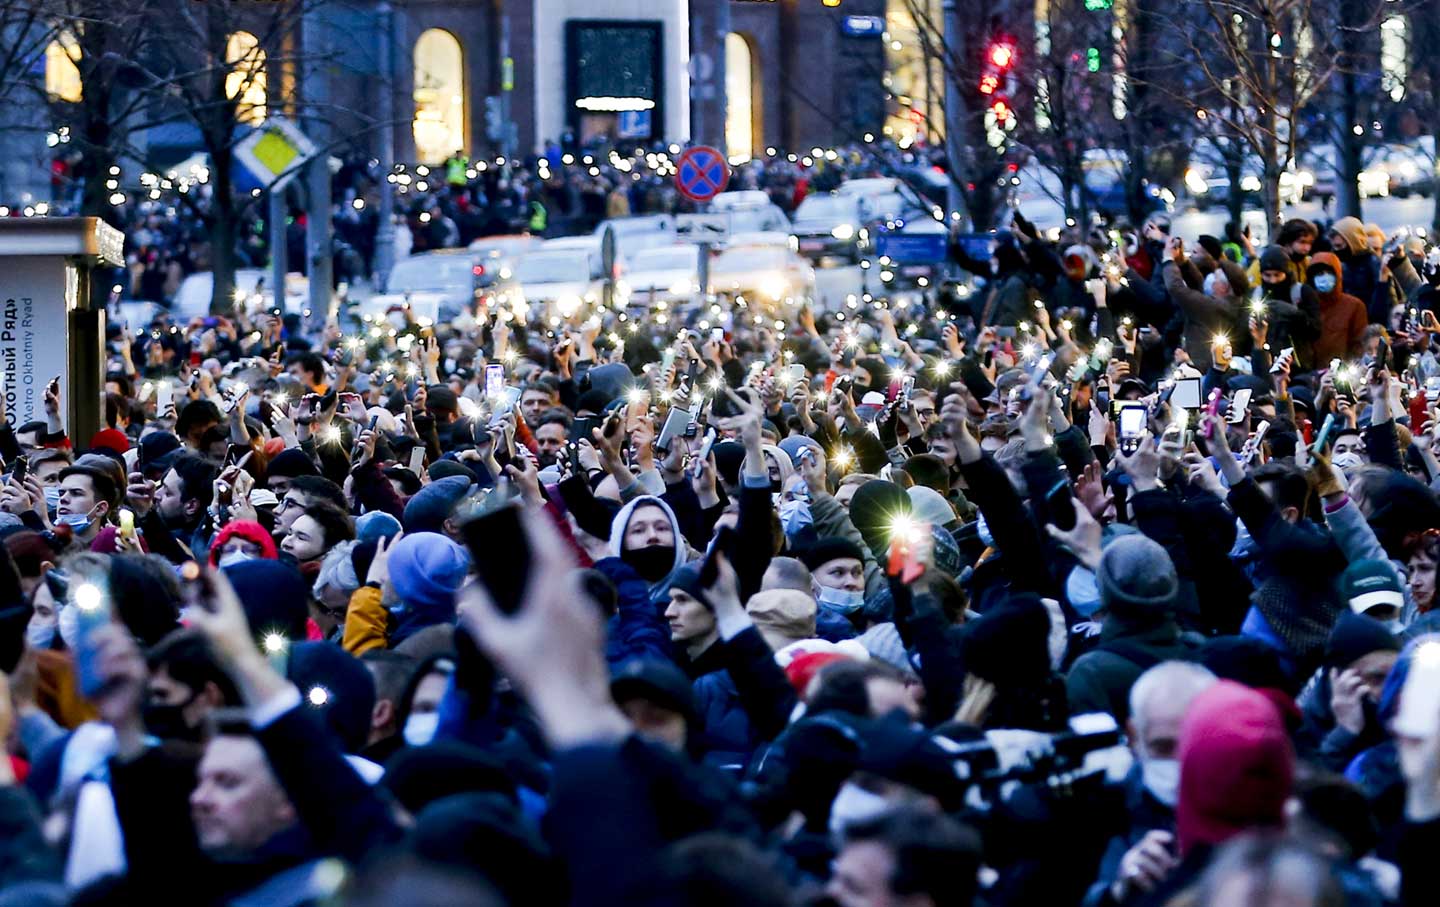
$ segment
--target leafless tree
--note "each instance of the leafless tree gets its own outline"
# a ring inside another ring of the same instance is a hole
[[[80,162],[77,178],[82,182],[82,211],[101,216],[110,215],[111,169],[119,160],[136,160],[157,179],[154,189],[169,192],[190,175],[171,177],[152,153],[148,140],[159,130],[179,128],[194,134],[209,163],[203,179],[175,197],[204,226],[213,281],[212,312],[228,311],[232,305],[238,229],[255,198],[237,191],[236,145],[266,116],[280,114],[310,122],[324,122],[343,114],[373,123],[373,118],[344,109],[305,91],[319,69],[333,62],[328,54],[314,51],[304,39],[303,28],[315,27],[319,12],[332,0],[279,0],[260,4],[233,0],[201,3],[167,0],[161,15],[150,0],[64,0],[51,4],[54,19],[79,42],[82,96],[74,102],[54,101],[56,119],[69,123]]]
[[[1322,97],[1347,59],[1338,44],[1328,39],[1325,29],[1334,27],[1338,0],[1198,0],[1179,9],[1169,27],[1175,66],[1187,75],[1164,88],[1178,107],[1193,114],[1199,127],[1221,146],[1243,152],[1257,161],[1263,210],[1273,227],[1281,222],[1281,175],[1294,161],[1303,116]],[[1231,194],[1239,193],[1239,182],[1231,180]],[[1364,27],[1362,21],[1346,27]]]

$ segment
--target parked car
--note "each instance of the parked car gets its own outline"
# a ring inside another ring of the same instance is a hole
[[[414,319],[434,323],[452,319],[471,306],[481,291],[477,288],[473,253],[468,248],[436,250],[408,257],[397,262],[390,272],[386,292],[359,301],[352,307],[362,316],[382,317],[394,307],[408,305]]]
[[[519,260],[512,277],[495,285],[495,295],[497,299],[522,312],[530,306],[553,307],[554,313],[567,318],[585,304],[594,304],[602,298],[605,276],[598,240],[592,236],[551,240]]]
[[[689,302],[697,297],[701,289],[699,281],[700,249],[698,245],[682,244],[663,247],[657,247],[641,250],[626,260],[617,289],[627,297],[631,306],[647,308],[658,302],[668,304]]]
[[[869,217],[869,208],[865,199],[859,196],[846,196],[835,194],[821,194],[807,197],[796,210],[792,230],[797,239],[799,253],[814,261],[821,262],[828,258],[843,258],[854,264],[859,262],[868,243],[868,231],[865,225]]]
[[[709,287],[712,294],[733,299],[740,297],[772,308],[783,303],[799,303],[814,295],[814,268],[806,259],[787,248],[773,245],[731,247],[714,258],[709,267]]]
[[[474,275],[476,288],[489,287],[501,279],[510,276],[505,272],[512,272],[519,258],[542,245],[543,239],[526,234],[481,237],[471,242],[468,247],[474,258]]]

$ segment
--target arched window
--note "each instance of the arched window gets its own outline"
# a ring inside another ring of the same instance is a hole
[[[757,105],[753,56],[749,41],[743,35],[731,32],[727,35],[725,44],[726,136],[727,154],[733,164],[751,160],[755,144],[755,126]]]
[[[225,89],[228,98],[237,99],[237,121],[256,125],[265,119],[267,98],[266,55],[255,35],[245,31],[237,31],[228,36],[226,48],[226,64],[230,71],[226,74]]]
[[[81,49],[73,34],[67,31],[61,31],[58,36],[47,45],[45,52],[45,82],[47,94],[54,99],[72,103],[81,101],[83,96],[81,76],[76,64],[81,58]]]
[[[456,37],[446,30],[437,28],[424,31],[416,42],[414,50],[414,95],[415,113],[412,126],[418,162],[439,165],[454,153],[465,151],[465,91],[462,47]]]

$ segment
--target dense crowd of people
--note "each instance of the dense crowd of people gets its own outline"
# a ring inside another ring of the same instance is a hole
[[[1007,905],[1433,905],[1440,896],[1440,643],[1435,574],[1440,560],[1437,263],[1421,243],[1376,234],[1357,221],[1285,223],[1271,247],[1175,236],[1161,215],[1138,228],[1046,239],[1030,223],[952,249],[976,290],[932,310],[856,300],[836,310],[710,303],[648,319],[592,307],[570,315],[483,302],[449,323],[419,324],[403,306],[357,325],[333,316],[319,332],[261,310],[110,332],[102,431],[71,438],[59,384],[45,393],[46,419],[0,428],[0,740],[0,904],[831,904],[840,907]]]

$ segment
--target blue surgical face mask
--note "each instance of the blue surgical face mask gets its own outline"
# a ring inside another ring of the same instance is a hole
[[[27,644],[31,649],[40,650],[49,648],[57,631],[56,621],[42,622],[33,617],[27,627]]]
[[[1327,293],[1335,289],[1337,281],[1337,276],[1330,274],[1320,274],[1315,276],[1313,281],[1315,289],[1323,293]]]
[[[847,615],[862,609],[865,600],[863,592],[822,586],[817,590],[816,599],[818,604],[831,610]]]
[[[784,532],[788,535],[794,535],[806,527],[813,524],[813,517],[808,502],[800,500],[782,502],[779,508],[779,514]]]
[[[44,498],[47,508],[53,512],[58,505],[60,499],[61,491],[59,485],[52,485],[43,487],[43,492]]]
[[[80,633],[79,624],[79,611],[74,605],[66,604],[59,609],[57,617],[57,624],[60,635],[67,648],[74,650],[77,644]]]
[[[57,518],[59,522],[63,523],[71,527],[76,536],[82,534],[91,526],[93,521],[89,511],[83,513],[62,515]]]

